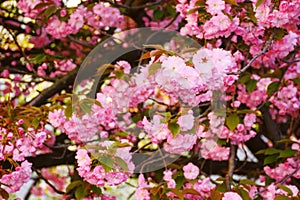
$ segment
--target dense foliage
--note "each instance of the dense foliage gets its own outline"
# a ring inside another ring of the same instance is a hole
[[[235,199],[298,199],[300,186],[300,118],[299,114],[300,100],[300,0],[200,0],[156,1],[132,0],[78,1],[44,0],[9,1],[1,2],[0,9],[0,105],[0,196],[5,199],[17,197],[16,193],[31,179],[32,183],[25,198],[37,198],[42,197],[62,199],[117,199],[117,193],[132,190],[126,197],[139,200],[156,199]],[[114,51],[125,53],[114,57]],[[135,28],[152,27],[148,29]]]

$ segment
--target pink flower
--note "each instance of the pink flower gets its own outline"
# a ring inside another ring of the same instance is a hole
[[[224,11],[225,7],[225,2],[222,0],[207,0],[206,3],[208,5],[207,9],[207,13],[208,12],[213,15],[221,13],[223,9]]]
[[[250,114],[246,114],[244,118],[244,122],[245,126],[247,129],[251,129],[251,128],[256,121],[256,115],[252,113]]]
[[[196,135],[188,134],[179,134],[174,138],[173,136],[169,136],[167,140],[167,143],[164,144],[164,148],[167,152],[176,154],[180,154],[189,150],[191,150],[196,142],[197,137]]]
[[[167,138],[171,133],[168,128],[166,123],[161,123],[161,121],[162,117],[158,115],[154,115],[153,118],[152,123],[149,122],[145,116],[142,122],[144,126],[145,131],[148,133],[153,143],[158,143]]]
[[[83,16],[78,12],[76,12],[77,10],[75,12],[70,15],[70,19],[69,19],[68,23],[72,29],[72,33],[76,34],[79,30],[79,29],[83,27],[85,21],[84,20]]]
[[[183,115],[179,117],[177,122],[179,125],[181,130],[183,131],[187,131],[192,129],[194,125],[194,120],[193,111],[191,110],[190,109],[187,115]]]
[[[148,190],[142,188],[144,188],[149,187],[145,180],[144,175],[142,174],[140,174],[138,178],[138,187],[135,192],[135,196],[137,200],[150,200],[150,192],[149,194]]]
[[[183,167],[184,175],[185,178],[191,180],[196,179],[199,174],[199,168],[192,163],[191,162],[189,163]]]
[[[60,127],[65,123],[66,119],[65,114],[64,116],[64,111],[61,109],[57,110],[52,111],[54,112],[49,112],[49,113],[48,117],[51,124],[56,128]]]
[[[210,140],[204,140],[202,143],[200,151],[201,152],[201,156],[206,159],[217,160],[227,160],[229,156],[229,148],[225,147],[220,147],[219,144],[212,139],[208,139]]]
[[[241,196],[238,194],[234,192],[227,192],[225,193],[224,194],[224,195],[222,199],[223,200],[242,200]]]
[[[128,175],[126,173],[122,172],[109,172],[105,174],[105,178],[107,182],[106,183],[111,186],[118,185],[124,182],[128,179]]]
[[[22,162],[21,166],[16,167],[15,171],[9,174],[5,174],[1,177],[0,182],[0,183],[5,185],[7,186],[6,191],[9,193],[13,193],[19,191],[22,186],[25,183],[30,179],[30,175],[32,171],[31,168],[32,164],[25,160],[25,161]]]
[[[164,176],[163,175],[163,180],[168,181],[172,179],[172,176],[173,174],[171,170],[167,170],[163,172]]]

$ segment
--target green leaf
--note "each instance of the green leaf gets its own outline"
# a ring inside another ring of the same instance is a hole
[[[267,149],[262,149],[258,151],[254,154],[264,154],[266,150]]]
[[[169,188],[167,189],[169,190],[175,194],[180,200],[184,200],[184,195],[179,189]]]
[[[52,2],[48,2],[44,3],[45,2],[41,3],[40,3],[35,6],[34,9],[40,9],[50,5],[54,3]]]
[[[230,114],[226,119],[226,122],[225,122],[228,128],[232,131],[235,129],[240,122],[240,120],[237,114],[233,113],[234,114]]]
[[[265,0],[257,0],[256,5],[255,3],[256,8],[260,6],[264,1]]]
[[[66,191],[67,194],[71,192],[71,191],[77,187],[78,187],[83,184],[83,181],[79,180],[75,180],[77,181],[73,181],[67,186]]]
[[[275,197],[274,200],[289,200],[290,198],[284,195],[279,195]]]
[[[180,175],[182,176],[178,176],[175,178],[176,184],[176,188],[179,189],[181,188],[184,183],[185,179],[184,176]]]
[[[170,122],[172,123],[168,123],[168,128],[171,132],[174,137],[178,134],[180,133],[180,126],[175,122]]]
[[[266,149],[266,150],[264,154],[267,155],[271,155],[280,153],[282,150],[277,149],[273,148],[270,148]]]
[[[295,83],[293,84],[295,84],[299,86],[300,86],[300,78],[296,78],[294,79],[291,80]]]
[[[189,194],[200,195],[200,193],[194,189],[190,188],[186,189],[185,189],[181,192],[184,194]]]
[[[281,83],[279,82],[274,82],[270,84],[267,89],[267,95],[271,95],[272,94],[279,89],[279,87]]]
[[[255,90],[257,87],[256,83],[257,85],[257,80],[251,79],[246,83],[246,88],[247,92],[251,92]]]
[[[172,6],[167,6],[167,12],[173,17],[175,17],[177,12],[176,13],[176,8]]]
[[[80,200],[87,196],[88,192],[87,189],[88,188],[81,185],[75,190],[75,194],[76,200]]]
[[[223,146],[227,144],[227,140],[225,139],[223,139],[217,138],[217,143],[221,146]]]
[[[292,157],[298,152],[297,150],[287,149],[286,150],[282,150],[280,153],[279,158],[283,158]]]
[[[129,170],[127,164],[122,158],[118,157],[115,158],[115,163],[119,166],[126,172],[130,171]]]
[[[94,185],[92,185],[92,191],[97,194],[100,195],[102,195],[102,191],[101,188],[98,187]]]
[[[281,28],[277,28],[272,31],[272,32],[276,31],[276,33],[274,37],[274,40],[281,40],[287,33],[287,31],[285,29]]]
[[[267,156],[264,160],[264,165],[266,165],[274,162],[278,160],[279,155],[277,154],[272,154],[274,155]]]
[[[81,102],[83,103],[79,103],[81,104],[79,105],[82,111],[89,114],[91,113],[91,106],[84,102]]]
[[[238,81],[242,84],[244,84],[250,80],[251,76],[251,74],[247,72],[244,73],[246,74],[244,74],[240,77]]]
[[[107,156],[101,155],[103,156],[100,156],[97,158],[102,165],[102,167],[106,169],[107,172],[109,170],[113,167],[114,163],[114,162],[112,158]]]
[[[217,186],[217,187],[216,191],[221,192],[226,192],[227,190],[227,188],[226,181],[223,181],[223,183]]]
[[[157,63],[154,63],[149,66],[148,73],[148,77],[150,77],[151,76],[161,68],[161,63],[159,62],[155,62]]]
[[[58,7],[54,5],[49,7],[44,11],[44,13],[46,18],[49,18],[55,11],[56,13],[57,8]]]
[[[114,133],[114,136],[127,137],[128,135],[128,133],[123,131],[119,131],[121,132]]]
[[[255,185],[257,184],[253,181],[248,179],[243,179],[242,181],[241,179],[239,183],[245,185]]]
[[[240,197],[241,196],[243,200],[251,200],[248,192],[241,188],[237,188],[239,189],[236,189],[238,193],[239,195],[240,193]]]
[[[40,125],[40,119],[38,118],[34,118],[31,123],[32,125],[35,129],[39,127],[38,126]]]
[[[45,61],[46,57],[46,55],[44,54],[35,54],[37,55],[33,55],[30,59],[30,61],[34,64],[41,64]]]
[[[268,77],[275,78],[281,78],[283,74],[283,72],[281,68],[279,69],[278,69],[271,73],[267,73],[262,75],[261,77],[264,78]]]
[[[72,110],[73,112],[72,105],[73,104],[69,104],[66,108],[64,112],[66,117],[67,117],[67,119],[71,117],[72,115]]]
[[[189,15],[199,10],[197,9],[199,8],[193,8],[189,10],[188,9],[187,15]]]
[[[281,184],[280,184],[278,185],[277,186],[277,187],[285,191],[290,195],[293,195],[293,193],[291,189],[286,186],[285,186]]]
[[[153,14],[154,21],[155,20],[162,19],[164,14],[163,11],[159,10],[155,10]]]

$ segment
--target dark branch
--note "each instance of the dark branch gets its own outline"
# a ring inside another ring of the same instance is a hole
[[[35,106],[40,106],[47,102],[48,99],[54,95],[65,89],[68,89],[71,84],[73,84],[74,81],[76,77],[78,70],[79,69],[76,69],[72,71],[67,75],[63,77],[57,81],[51,86],[48,88],[44,90],[35,98],[28,103],[28,105]]]

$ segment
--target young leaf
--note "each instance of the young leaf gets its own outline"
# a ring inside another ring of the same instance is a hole
[[[235,114],[230,114],[226,119],[226,124],[228,128],[232,131],[235,129],[240,122],[240,120],[237,114],[233,113]]]
[[[80,200],[87,196],[88,193],[87,188],[81,185],[75,190],[75,195],[76,199]]]
[[[163,11],[159,10],[155,10],[153,14],[153,16],[154,20],[161,19],[162,19],[164,14]]]
[[[276,196],[274,200],[290,200],[290,198],[284,195],[280,195]]]
[[[113,167],[114,163],[113,159],[110,157],[102,155],[103,156],[99,156],[98,160],[103,164],[102,167],[108,170],[109,169],[111,169]]]
[[[267,89],[267,94],[270,95],[272,94],[279,89],[280,83],[281,82],[274,82],[270,84]]]
[[[257,87],[256,83],[257,85],[257,80],[251,79],[246,83],[246,88],[247,92],[251,92],[255,90]]]
[[[129,170],[127,164],[122,158],[118,157],[115,158],[115,163],[119,166],[125,171],[127,172]]]
[[[264,165],[266,165],[274,162],[278,160],[279,155],[277,154],[272,154],[274,155],[267,156],[264,160]]]
[[[276,154],[281,152],[281,150],[273,148],[270,148],[266,149],[266,150],[264,154],[267,155],[271,155]]]
[[[264,1],[265,0],[258,0],[255,5],[256,7],[256,8],[260,6]]]
[[[293,195],[293,193],[291,189],[286,186],[285,186],[281,184],[280,183],[277,187],[285,191],[290,195]]]
[[[168,124],[168,128],[171,132],[173,136],[175,136],[180,133],[180,127],[176,122],[172,122]]]
[[[287,149],[286,150],[282,150],[280,153],[279,158],[286,158],[294,156],[298,151],[297,150]]]
[[[150,65],[148,71],[149,69],[148,73],[148,77],[150,77],[151,76],[161,68],[161,63],[159,62],[155,62],[157,63],[154,63]]]
[[[94,185],[92,185],[92,191],[97,194],[100,195],[102,195],[102,191],[101,188],[98,187]]]
[[[75,180],[77,181],[73,181],[67,186],[66,191],[67,194],[71,192],[71,190],[72,190],[77,187],[78,187],[83,184],[83,181],[79,180]]]

